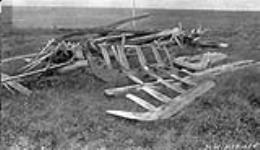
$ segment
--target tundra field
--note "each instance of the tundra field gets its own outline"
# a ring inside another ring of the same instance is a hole
[[[169,119],[150,122],[141,122],[110,116],[104,112],[109,109],[135,109],[136,105],[122,98],[108,97],[104,95],[104,89],[127,84],[125,80],[109,83],[103,82],[94,76],[84,68],[66,74],[47,76],[40,78],[29,77],[22,84],[32,90],[33,94],[28,97],[18,94],[13,94],[2,87],[0,91],[1,101],[1,150],[41,150],[118,150],[148,150],[195,149],[222,149],[236,145],[241,148],[260,149],[260,68],[254,67],[224,74],[216,78],[216,86],[184,109],[178,114]],[[82,28],[104,25],[125,17],[131,14],[130,10],[124,9],[64,8],[15,8],[4,7],[1,16],[2,30],[1,34],[2,46],[2,58],[6,58],[35,52],[50,39],[65,34],[53,27]],[[174,27],[181,21],[184,28],[189,29],[200,26],[211,29],[203,38],[218,40],[229,43],[230,47],[226,49],[217,49],[216,51],[225,53],[229,56],[229,60],[238,60],[251,59],[260,61],[260,12],[225,12],[178,10],[150,10],[138,10],[137,13],[149,13],[153,15],[149,18],[136,23],[138,29],[161,29]],[[11,75],[15,74],[24,63],[21,61],[1,65],[1,71]],[[192,50],[186,49],[182,53],[193,53]],[[202,53],[213,49],[201,49]],[[180,56],[183,50],[178,50]]]

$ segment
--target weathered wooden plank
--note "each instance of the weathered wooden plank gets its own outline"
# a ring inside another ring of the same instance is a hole
[[[171,68],[175,68],[173,66],[173,62],[172,64],[173,60],[170,53],[169,54],[169,50],[165,47],[167,46],[163,46],[162,48],[164,51],[167,57],[168,62]]]
[[[32,93],[32,91],[31,91],[25,87],[15,81],[9,81],[4,84],[6,84],[19,92],[27,96],[30,96]],[[5,80],[5,79],[9,78],[9,75],[2,73],[1,74],[1,81]]]
[[[137,53],[138,59],[140,64],[143,68],[146,67],[147,63],[147,62],[141,48],[142,47],[136,46],[135,49]]]
[[[156,99],[164,103],[167,103],[171,101],[173,99],[169,97],[151,88],[147,86],[143,86],[141,89]]]
[[[120,63],[120,60],[118,52],[115,46],[114,45],[110,45],[112,46],[110,47],[114,56],[118,63]]]
[[[171,77],[186,84],[191,85],[196,85],[196,83],[189,80],[185,78],[182,78],[174,74],[170,74]]]
[[[157,79],[159,83],[163,84],[165,86],[170,89],[179,93],[184,93],[187,91],[183,89],[179,86],[176,86],[172,84],[171,84],[168,82],[167,82],[161,77],[154,73],[150,70],[149,69],[148,67],[144,67],[144,70],[151,76]]]
[[[153,121],[158,119],[158,117],[155,112],[157,111],[140,112],[129,112],[118,110],[107,110],[106,113],[116,116],[121,117],[128,119],[143,121]]]
[[[126,38],[123,34],[121,44],[122,45],[118,46],[118,53],[120,56],[120,57],[122,64],[125,68],[126,69],[128,69],[126,70],[130,69],[130,66],[126,56],[125,50],[126,50],[124,46],[126,41]]]
[[[65,63],[59,64],[51,66],[47,68],[40,69],[35,71],[25,73],[14,76],[9,76],[5,78],[4,79],[3,77],[1,82],[6,82],[20,79],[26,77],[36,74],[44,72],[48,70],[59,68],[65,66],[69,64],[71,62],[67,62]]]
[[[108,69],[112,69],[112,67],[111,60],[106,47],[103,45],[99,45],[100,49],[101,49],[101,53],[108,68]]]
[[[159,66],[160,65],[162,66],[165,65],[158,50],[157,49],[154,45],[151,45],[151,48],[156,60]]]
[[[65,66],[59,69],[58,70],[59,73],[65,73],[70,71],[75,70],[79,68],[85,67],[89,66],[89,64],[88,60],[79,60],[81,61],[76,61],[76,62],[70,65]]]
[[[150,82],[141,84],[127,85],[129,86],[119,87],[109,89],[105,89],[104,91],[106,95],[110,96],[117,95],[128,92],[128,91],[136,89],[137,90],[141,89],[143,85],[144,86],[148,86],[152,88],[155,88],[155,84],[159,83],[157,82],[159,81],[153,81],[155,82]],[[170,83],[176,86],[180,86],[180,83],[176,82],[175,83],[173,79],[168,79],[166,80],[165,81]]]
[[[156,110],[156,106],[153,105],[147,102],[141,98],[136,96],[132,94],[127,94],[126,97],[133,101],[144,108],[150,111],[155,111]]]
[[[128,41],[130,42],[139,44],[144,43],[148,42],[146,41],[151,41],[155,40],[159,38],[166,37],[173,35],[175,36],[181,34],[182,31],[178,28],[174,28],[172,29],[167,29],[154,34],[152,34],[140,37],[133,38]]]
[[[168,103],[170,104],[168,105],[161,106],[160,110],[158,112],[158,118],[162,119],[166,119],[176,114],[182,110],[185,107],[191,103],[198,97],[202,95],[215,86],[215,83],[212,81],[207,81],[203,83],[202,83],[195,88],[190,90],[187,92],[173,99],[172,103]]]
[[[34,57],[38,55],[38,53],[31,53],[33,54],[29,54],[17,56],[3,59],[2,61],[1,59],[1,64],[16,60],[27,58]]]
[[[252,60],[242,60],[244,61],[239,61],[226,64],[222,65],[207,69],[206,70],[197,72],[192,74],[193,77],[197,77],[210,76],[218,75],[224,73],[234,71],[239,69],[243,69],[243,68],[255,66],[259,65],[259,62],[256,62]]]
[[[134,74],[129,71],[122,70],[124,71],[124,72],[127,76],[129,78],[133,81],[138,84],[144,84],[144,82],[140,79],[137,77],[133,75]]]

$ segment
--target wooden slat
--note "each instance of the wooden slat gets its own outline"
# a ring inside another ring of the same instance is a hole
[[[239,61],[235,62],[222,65],[207,69],[206,70],[194,73],[193,76],[202,76],[213,75],[217,75],[227,72],[233,71],[244,68],[252,66],[259,64],[259,61],[258,63],[253,61],[254,60],[241,60],[243,61]]]
[[[142,88],[142,86],[148,86],[152,88],[156,88],[153,86],[159,82],[156,81],[154,82],[144,83],[143,85],[139,84],[130,85],[122,87],[118,87],[109,89],[105,89],[105,94],[109,96],[117,95],[127,92],[131,90],[136,89],[138,90]],[[175,82],[175,84],[173,79],[166,79],[165,81],[170,83],[175,86],[179,87],[182,85],[178,82]]]
[[[191,85],[195,85],[197,84],[187,79],[183,78],[180,77],[174,74],[170,74],[171,77],[186,84]]]
[[[14,76],[9,76],[5,78],[1,78],[1,82],[6,82],[20,79],[26,77],[36,74],[44,72],[48,70],[59,68],[67,65],[71,63],[72,62],[65,62],[67,63],[63,63],[55,65],[41,69],[26,73],[21,74]]]
[[[115,58],[116,59],[119,64],[120,62],[120,60],[118,52],[115,46],[113,45],[111,45],[111,49]]]
[[[133,81],[138,84],[144,84],[144,82],[140,79],[137,77],[133,75],[134,74],[129,71],[122,70],[124,71],[124,72],[127,76],[129,78]]]
[[[102,55],[108,68],[108,69],[112,69],[112,66],[110,57],[108,53],[107,48],[106,49],[103,45],[99,45],[101,50]]]
[[[109,114],[116,116],[121,117],[128,119],[143,121],[152,121],[157,120],[157,117],[155,112],[154,111],[142,112],[129,112],[117,110],[107,110],[106,112]]]
[[[13,94],[15,94],[15,92],[8,83],[2,83],[2,84],[7,90]]]
[[[146,67],[147,62],[146,61],[145,57],[140,47],[138,46],[135,47],[137,53],[139,62],[143,68]]]
[[[130,69],[129,63],[126,56],[125,51],[125,45],[124,47],[126,40],[126,38],[123,34],[121,44],[122,45],[118,46],[118,54],[119,54],[122,65],[127,69]]]
[[[15,81],[9,81],[4,84],[6,84],[16,90],[25,95],[30,96],[32,93],[32,91],[31,91],[25,87]],[[1,73],[1,80],[5,80],[6,79],[10,77],[7,75],[7,74]]]
[[[171,101],[173,99],[169,97],[151,88],[146,86],[143,86],[141,89],[156,99],[162,102],[167,103]]]
[[[51,45],[52,45],[55,40],[56,39],[52,39],[50,40],[49,40],[45,47],[39,52],[39,56],[40,55],[46,52]]]
[[[133,101],[144,108],[150,111],[155,111],[156,109],[157,108],[153,105],[147,102],[139,97],[136,96],[132,94],[127,94],[126,97]]]
[[[179,93],[184,93],[187,91],[183,89],[179,86],[176,86],[172,84],[171,84],[168,82],[167,82],[162,78],[151,71],[150,71],[148,67],[145,67],[144,70],[151,76],[157,79],[159,83],[160,83],[167,87],[167,88],[171,88],[170,89],[175,91]]]
[[[174,38],[177,44],[180,48],[183,48],[183,46],[181,42],[180,41],[176,35]]]
[[[151,45],[152,50],[156,60],[159,65],[164,65],[164,62],[163,62],[159,52],[155,46],[153,45]]]
[[[31,53],[33,54],[29,54],[17,56],[3,59],[1,62],[2,63],[0,64],[5,63],[12,61],[26,58],[33,57],[38,55],[38,53]]]
[[[65,66],[59,69],[58,70],[59,73],[65,73],[70,71],[75,70],[79,68],[90,66],[89,61],[87,60],[80,60],[78,61],[77,61],[74,63],[70,65]]]
[[[173,66],[173,62],[172,64],[173,60],[167,48],[165,47],[167,46],[163,46],[163,49],[167,57],[169,64],[171,68],[175,68]]]

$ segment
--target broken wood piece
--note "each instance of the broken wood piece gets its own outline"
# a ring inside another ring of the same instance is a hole
[[[201,55],[190,56],[192,57],[187,56],[179,57],[174,60],[174,63],[183,67],[190,69],[195,70],[197,71],[202,70],[206,68],[211,64],[213,64],[217,62],[221,61],[227,58],[227,55],[220,53],[205,53]]]
[[[183,46],[181,42],[180,41],[177,36],[175,36],[173,37],[175,41],[180,48],[183,48]]]
[[[48,41],[44,48],[41,50],[40,51],[38,56],[46,52],[51,45],[55,42],[55,40],[53,37],[52,39]]]
[[[127,94],[126,97],[131,100],[133,101],[144,108],[150,111],[155,111],[156,109],[157,108],[153,105],[147,102],[139,97],[136,96],[132,94]]]
[[[14,76],[9,76],[5,78],[4,79],[3,77],[1,82],[6,82],[20,79],[26,77],[36,74],[40,73],[45,72],[48,70],[55,69],[65,66],[71,63],[72,62],[68,62],[64,63],[55,65],[52,65],[52,66],[37,70],[30,72],[25,73]]]
[[[174,35],[176,36],[182,33],[182,31],[178,28],[176,26],[176,28],[164,30],[160,32],[154,34],[138,37],[129,39],[129,42],[132,43],[139,44],[144,43],[148,41],[152,41],[158,39],[156,38],[160,38]]]
[[[98,38],[94,39],[93,42],[98,43],[104,42],[107,41],[105,42],[112,40],[117,40],[118,38],[118,40],[122,38],[122,37],[121,33],[120,35],[112,35]],[[129,37],[135,35],[132,33],[124,33],[124,36]]]
[[[192,74],[193,77],[197,77],[201,76],[199,77],[208,76],[213,76],[221,74],[228,72],[234,71],[240,69],[246,68],[247,67],[251,67],[257,65],[259,65],[259,62],[256,62],[252,60],[242,60],[244,61],[239,61],[226,64],[218,66],[211,68],[208,69],[203,71],[197,72]]]
[[[40,62],[42,62],[51,56],[56,53],[56,51],[60,48],[61,44],[60,42],[55,48],[56,49],[54,49],[50,52],[43,56],[37,59],[33,59],[35,60],[25,66],[20,69],[25,70],[25,72],[32,70],[34,68],[40,64],[42,63]]]
[[[39,54],[37,53],[31,53],[33,54],[29,54],[17,56],[12,57],[3,59],[2,61],[1,59],[1,66],[4,62],[5,63],[16,60],[28,58],[37,56]]]
[[[76,61],[75,63],[65,66],[59,69],[58,70],[59,73],[64,73],[72,71],[77,69],[80,68],[84,67],[89,66],[89,64],[88,60],[79,60],[81,61]]]
[[[30,96],[32,93],[32,91],[31,91],[22,85],[15,81],[9,81],[4,83],[8,85],[6,86],[8,86],[23,94],[27,96]],[[5,81],[6,79],[10,77],[9,75],[2,73],[1,74],[1,82]]]
[[[15,92],[10,86],[10,85],[6,83],[2,83],[2,84],[7,90],[13,94],[15,94]]]

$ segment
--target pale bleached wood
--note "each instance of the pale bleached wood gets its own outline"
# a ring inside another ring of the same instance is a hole
[[[131,100],[133,101],[144,108],[150,111],[155,111],[156,109],[156,107],[155,106],[151,104],[139,97],[132,94],[127,94],[126,97]]]
[[[143,86],[148,86],[152,88],[156,88],[155,84],[158,84],[158,81],[152,81],[154,82],[150,82],[141,84],[128,85],[128,86],[119,87],[107,89],[104,90],[105,94],[109,96],[114,96],[124,93],[128,92],[128,91],[136,89],[136,90],[140,90],[142,87]],[[172,79],[167,79],[164,81],[168,82],[177,87],[180,87],[181,85],[182,84],[178,82],[174,82],[176,81]]]
[[[6,82],[20,79],[26,77],[36,74],[44,72],[48,70],[59,68],[67,65],[72,62],[67,62],[65,63],[59,64],[48,67],[34,71],[29,72],[20,74],[15,76],[9,76],[6,78],[2,78],[2,81],[0,82]]]
[[[159,65],[164,66],[165,65],[164,62],[163,62],[160,54],[156,47],[153,45],[152,44],[151,48],[156,60]]]
[[[140,79],[134,75],[132,75],[134,74],[129,71],[123,70],[124,72],[127,76],[127,77],[133,81],[138,84],[144,84],[144,82]]]
[[[108,69],[112,69],[112,66],[110,57],[107,50],[107,49],[108,48],[103,45],[99,45],[100,49],[101,49],[101,53],[108,68]]]
[[[3,59],[2,61],[1,59],[1,66],[4,62],[5,63],[16,60],[27,58],[34,57],[38,55],[38,53],[31,53],[33,54],[29,54],[17,56]]]
[[[9,81],[4,83],[8,85],[6,86],[8,86],[23,94],[27,96],[30,96],[32,93],[33,92],[22,85],[15,81]],[[4,80],[10,77],[9,75],[2,73],[1,74],[1,80]]]
[[[171,101],[173,99],[169,97],[151,88],[147,86],[142,86],[144,87],[140,88],[148,94],[155,98],[155,99],[160,101],[164,103],[167,103]]]
[[[65,66],[59,69],[58,70],[59,73],[65,73],[70,71],[75,70],[79,68],[85,67],[89,66],[89,64],[88,60],[79,60],[81,61],[76,61],[75,63]]]

